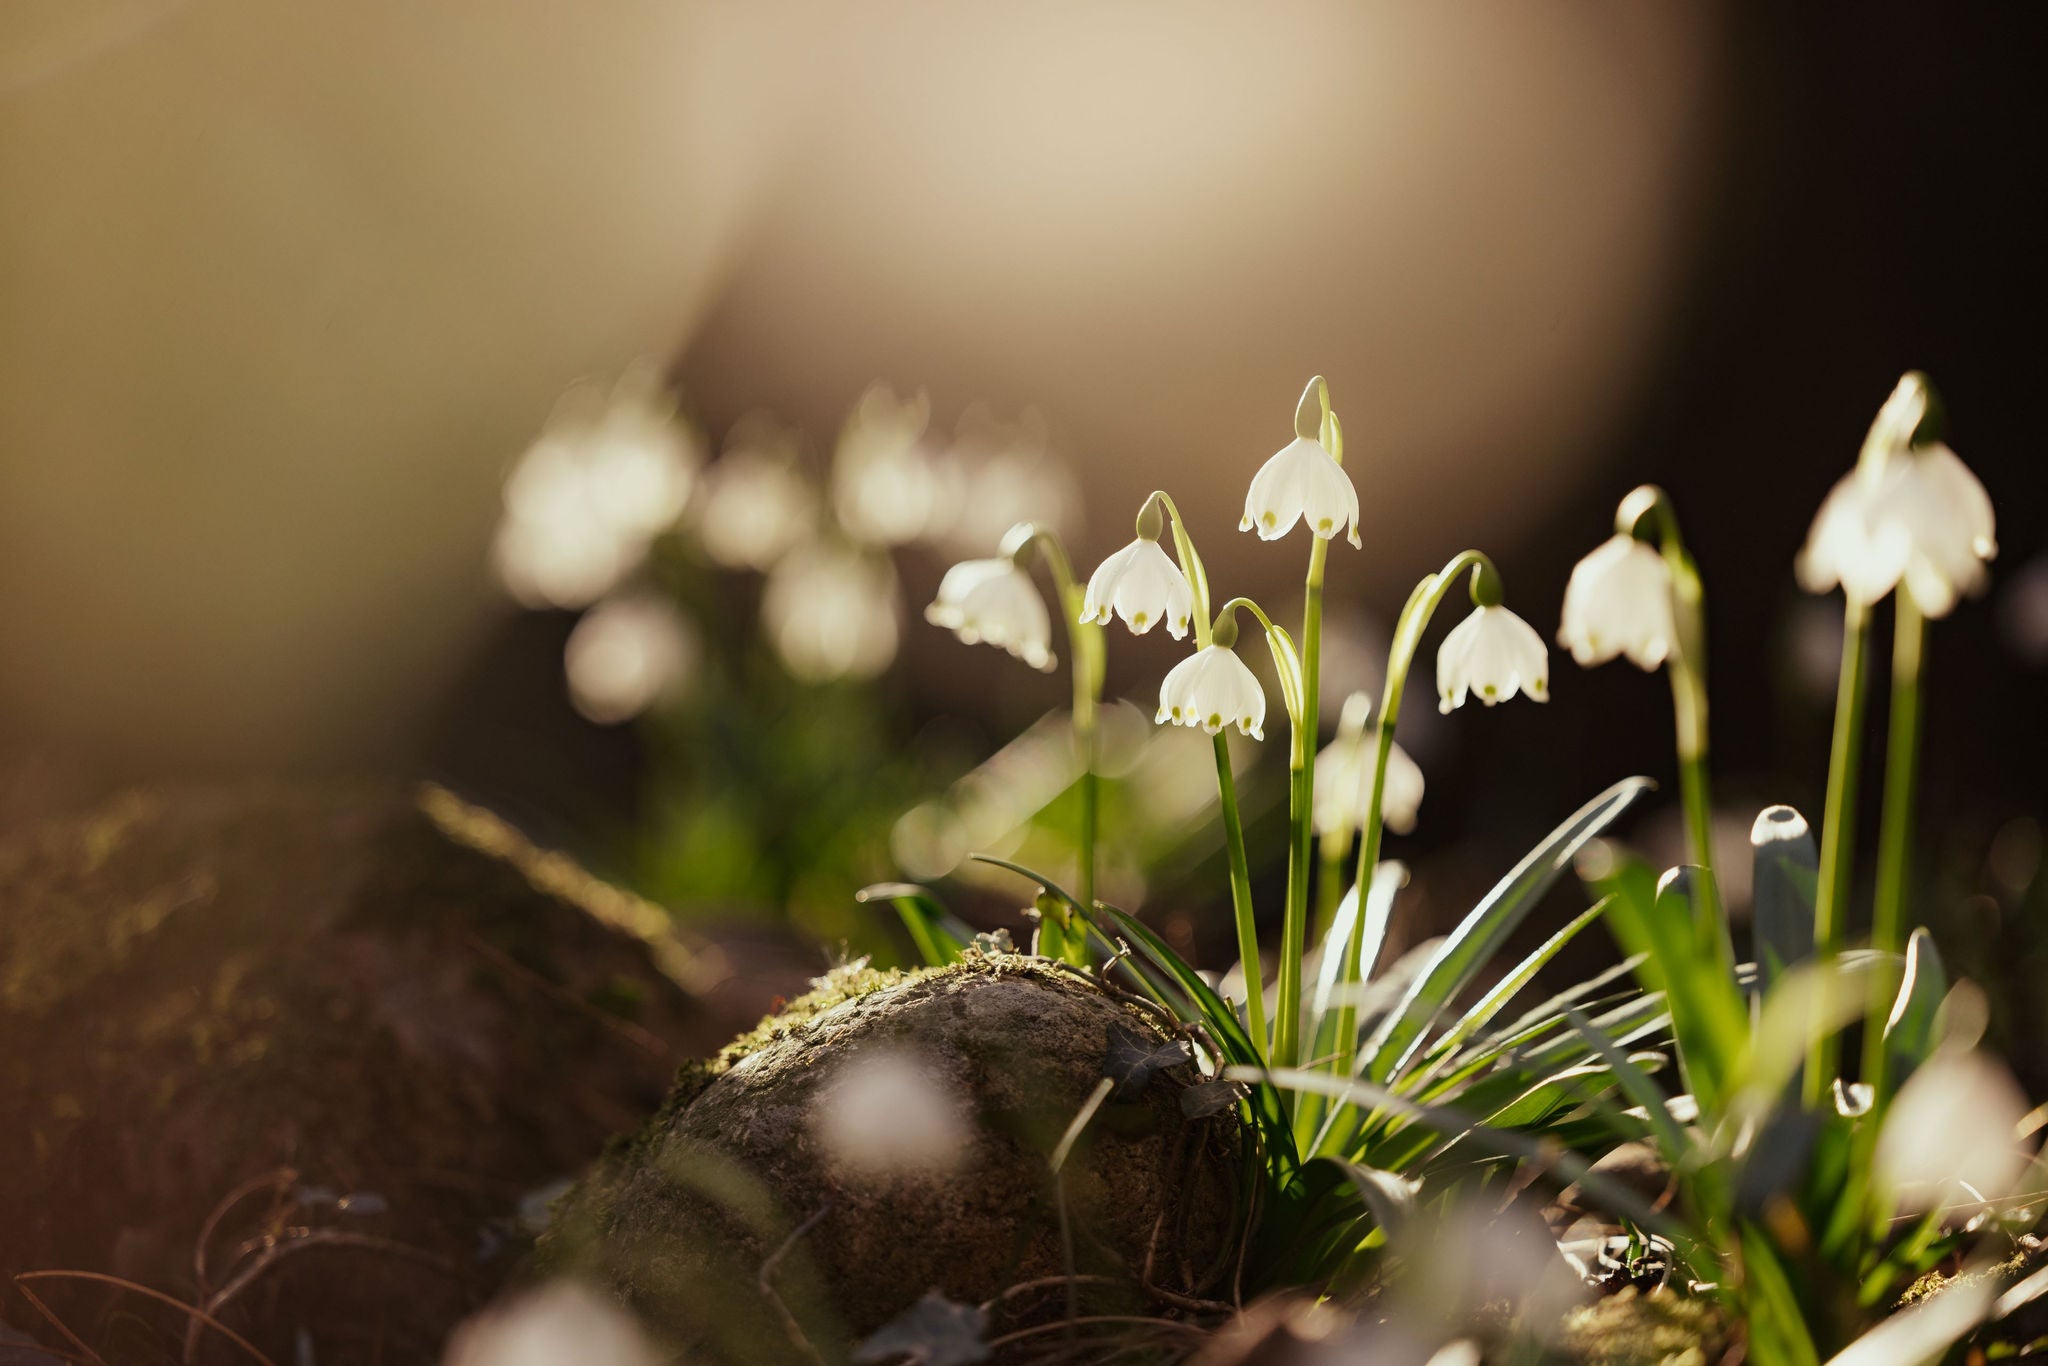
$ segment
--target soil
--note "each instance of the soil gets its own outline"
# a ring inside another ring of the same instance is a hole
[[[656,1109],[681,1061],[714,1046],[767,1001],[739,991],[718,949],[677,937],[660,910],[602,883],[444,791],[391,785],[232,785],[128,792],[79,817],[42,823],[0,843],[0,1342],[22,1332],[76,1356],[94,1350],[113,1363],[252,1361],[225,1329],[278,1362],[432,1363],[452,1325],[512,1276],[549,1190]],[[803,979],[785,963],[753,979],[768,993]],[[221,1327],[200,1326],[179,1304],[205,1307]]]
[[[1186,1298],[1230,1292],[1239,1152],[1233,1112],[1191,1120],[1179,1100],[1196,1075],[1188,1064],[1165,1068],[1101,1105],[1056,1180],[1048,1159],[1103,1078],[1114,1034],[1165,1044],[1155,1023],[1072,972],[1004,953],[913,974],[843,973],[692,1073],[640,1136],[619,1145],[564,1203],[542,1249],[546,1262],[609,1283],[687,1360],[742,1363],[844,1358],[846,1349],[935,1289],[963,1305],[983,1304],[1020,1285],[1041,1288],[1004,1298],[995,1316],[997,1334],[1068,1312],[1066,1269],[1086,1276],[1084,1313],[1146,1305],[1141,1279]],[[922,1076],[968,1118],[952,1162],[879,1176],[849,1168],[823,1133],[830,1088],[872,1050],[917,1058]]]

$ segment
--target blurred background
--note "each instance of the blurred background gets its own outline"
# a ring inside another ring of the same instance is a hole
[[[1936,627],[1923,796],[1922,910],[1959,966],[2014,989],[2048,971],[2041,821],[2048,812],[2048,531],[2036,407],[2044,361],[2048,14],[2025,8],[1568,5],[791,5],[7,0],[0,17],[0,805],[12,825],[131,781],[192,774],[395,772],[435,777],[697,920],[766,922],[861,949],[876,930],[848,893],[874,877],[952,878],[967,846],[1024,849],[1060,830],[1063,681],[924,625],[918,614],[953,559],[989,553],[1018,506],[1061,523],[1083,571],[1121,543],[1148,490],[1176,494],[1221,590],[1292,606],[1306,541],[1265,545],[1234,530],[1248,477],[1282,443],[1306,376],[1329,376],[1363,505],[1364,551],[1332,548],[1330,695],[1376,685],[1385,629],[1414,580],[1469,543],[1495,555],[1515,606],[1548,636],[1571,564],[1609,532],[1615,501],[1643,480],[1671,489],[1708,582],[1717,791],[1737,842],[1760,804],[1821,805],[1840,607],[1795,591],[1791,557],[1901,370],[1927,369],[1948,398],[1952,443],[1987,483],[2002,519],[1993,590]],[[1425,938],[1586,797],[1627,772],[1672,776],[1668,691],[1622,664],[1583,674],[1557,654],[1550,705],[1402,717],[1429,786],[1417,831],[1388,845],[1417,872],[1396,937]],[[1206,745],[1148,720],[1174,642],[1116,633],[1110,654],[1112,823],[1130,834],[1113,887],[1218,968],[1228,940],[1214,840],[1200,795]],[[2008,989],[1998,1029],[2032,1091],[2048,1091],[2048,1004]],[[1244,754],[1248,806],[1277,818],[1284,740]],[[1630,837],[1675,856],[1669,802],[1643,811]],[[954,890],[984,922],[1013,921],[1017,891]]]

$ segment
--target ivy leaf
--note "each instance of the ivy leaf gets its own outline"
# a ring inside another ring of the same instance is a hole
[[[1211,1079],[1189,1087],[1181,1092],[1179,1102],[1184,1116],[1190,1119],[1200,1119],[1222,1112],[1235,1104],[1243,1093],[1240,1084],[1226,1079]]]
[[[1103,1074],[1115,1083],[1110,1098],[1114,1100],[1129,1100],[1139,1095],[1157,1074],[1164,1070],[1191,1061],[1191,1052],[1188,1043],[1182,1039],[1163,1041],[1144,1036],[1123,1026],[1112,1028]]]
[[[987,1360],[992,1352],[984,1340],[988,1315],[978,1307],[952,1301],[934,1289],[904,1312],[881,1327],[857,1347],[853,1360],[860,1363],[882,1362],[900,1358],[911,1366],[966,1366]]]

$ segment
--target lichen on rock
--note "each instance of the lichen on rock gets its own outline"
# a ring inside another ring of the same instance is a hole
[[[1157,1024],[1077,973],[1019,955],[971,956],[955,967],[898,974],[845,969],[703,1065],[684,1069],[668,1104],[637,1136],[619,1144],[560,1205],[542,1251],[545,1264],[607,1282],[690,1359],[748,1362],[790,1359],[797,1334],[836,1351],[894,1317],[931,1290],[973,1305],[1026,1282],[1050,1280],[1046,1289],[1005,1300],[998,1322],[1062,1313],[1067,1269],[1086,1274],[1086,1294],[1100,1305],[1106,1284],[1136,1304],[1145,1278],[1184,1296],[1211,1290],[1227,1275],[1237,1222],[1238,1141],[1233,1114],[1188,1119],[1178,1094],[1198,1078],[1191,1066],[1169,1067],[1100,1104],[1056,1176],[1050,1159],[1100,1083],[1118,1036],[1165,1040]],[[891,1151],[913,1152],[914,1160],[891,1164]]]

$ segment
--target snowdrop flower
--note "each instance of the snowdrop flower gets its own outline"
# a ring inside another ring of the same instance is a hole
[[[1114,611],[1135,634],[1144,634],[1162,619],[1175,640],[1187,637],[1193,607],[1193,590],[1186,577],[1155,539],[1141,535],[1103,561],[1087,582],[1079,622],[1108,624]]]
[[[1203,648],[1174,667],[1162,681],[1159,708],[1154,721],[1201,728],[1213,736],[1234,723],[1244,735],[1263,740],[1262,727],[1266,709],[1266,697],[1256,677],[1228,644],[1213,644]]]
[[[762,598],[762,625],[791,674],[807,682],[870,678],[880,673],[895,657],[899,639],[896,579],[888,559],[829,544],[808,544],[791,551],[769,574]]]
[[[799,467],[797,435],[764,414],[751,414],[737,423],[727,438],[723,455],[706,470],[689,518],[700,546],[713,562],[725,568],[767,571],[818,523],[818,495]]]
[[[701,458],[692,431],[680,422],[656,367],[643,364],[631,368],[609,392],[587,381],[572,387],[557,404],[543,431],[516,464],[504,487],[505,516],[498,527],[492,555],[501,582],[518,601],[532,607],[580,608],[596,601],[630,573],[645,555],[651,542],[676,521],[690,495]]]
[[[944,513],[948,490],[945,478],[923,440],[931,409],[925,394],[903,401],[881,385],[864,394],[845,425],[835,455],[832,485],[833,505],[840,524],[852,535],[869,544],[890,546],[912,541],[925,534]]]
[[[1994,511],[1983,485],[1947,445],[1937,442],[1913,444],[1929,401],[1925,378],[1913,373],[1904,378],[1873,424],[1856,468],[1836,484],[1823,503],[1795,565],[1802,588],[1821,594],[1840,585],[1851,600],[1866,605],[1880,600],[1903,581],[1920,610],[1929,617],[1945,616],[1962,596],[1980,591],[1987,578],[1986,563],[1996,556]]]
[[[565,648],[565,670],[573,704],[583,716],[601,725],[626,721],[683,690],[701,655],[701,647],[692,625],[678,614],[671,602],[659,594],[643,591],[608,598],[586,614],[572,631]]]
[[[1476,606],[1473,612],[1447,635],[1438,653],[1437,679],[1440,711],[1447,713],[1464,704],[1468,695],[1476,695],[1487,707],[1514,696],[1518,690],[1537,702],[1547,701],[1548,650],[1535,630],[1503,605]]]
[[[1268,459],[1254,477],[1248,491],[1239,530],[1256,530],[1262,540],[1275,540],[1287,534],[1298,521],[1305,521],[1313,533],[1327,540],[1336,536],[1341,526],[1354,548],[1362,545],[1358,532],[1359,502],[1353,482],[1330,452],[1316,439],[1299,436]]]
[[[1046,605],[1030,575],[1007,554],[995,558],[964,561],[955,565],[943,576],[936,598],[925,610],[926,621],[954,632],[966,644],[986,643],[1002,648],[1034,668],[1050,671],[1056,661],[1050,645],[1051,622]]]
[[[1314,769],[1313,828],[1318,835],[1355,833],[1361,828],[1369,805],[1378,737],[1364,728],[1371,704],[1363,693],[1354,693],[1346,701],[1337,737],[1318,755]],[[1426,784],[1421,769],[1397,742],[1390,751],[1381,804],[1382,824],[1399,835],[1413,831]]]
[[[1661,553],[1653,546],[1626,533],[1619,532],[1576,564],[1566,589],[1558,640],[1582,667],[1593,667],[1623,654],[1644,671],[1656,671],[1672,653],[1676,637],[1670,571]]]

